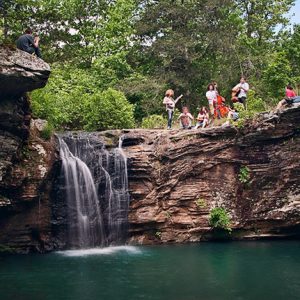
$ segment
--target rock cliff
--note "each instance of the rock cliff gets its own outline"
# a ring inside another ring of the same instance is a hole
[[[49,177],[51,173],[55,150],[52,144],[39,138],[38,124],[32,120],[29,99],[26,92],[45,86],[50,73],[50,67],[41,60],[21,51],[0,46],[0,170],[0,247],[10,250],[22,252],[35,251],[42,251],[48,247],[47,241],[50,237],[51,211],[49,199]]]
[[[212,128],[196,131],[156,131],[134,130],[125,133],[123,145],[129,160],[129,178],[131,198],[130,223],[130,243],[138,244],[197,242],[224,237],[222,232],[212,229],[209,225],[209,213],[213,207],[224,207],[229,213],[231,218],[232,234],[224,236],[231,239],[251,239],[300,236],[300,163],[299,159],[300,143],[300,107],[292,107],[279,114],[263,114],[255,120],[246,124],[244,128],[239,130],[233,127],[221,128]]]
[[[300,107],[293,106],[278,114],[264,113],[239,129],[230,126],[209,128],[202,130],[175,131],[157,130],[128,130],[96,133],[92,135],[108,148],[118,147],[119,136],[123,135],[123,149],[128,159],[129,187],[131,199],[129,217],[129,244],[142,244],[197,242],[221,238],[238,239],[283,238],[300,236],[300,162],[298,158],[300,147]],[[30,101],[25,92],[44,86],[50,73],[50,67],[41,60],[20,51],[7,48],[0,48],[0,245],[0,249],[17,251],[26,253],[32,251],[44,252],[65,247],[66,227],[66,202],[59,187],[61,181],[59,169],[60,161],[57,155],[57,144],[54,139],[47,141],[41,139],[39,133],[44,122],[31,119]],[[211,208],[221,207],[227,210],[231,219],[232,234],[211,228],[209,224],[209,216]]]

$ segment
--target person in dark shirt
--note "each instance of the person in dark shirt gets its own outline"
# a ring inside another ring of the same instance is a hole
[[[35,54],[36,56],[40,58],[41,58],[41,53],[39,47],[39,36],[33,37],[32,32],[32,30],[28,28],[29,29],[26,29],[24,34],[19,37],[16,43],[17,47],[17,48],[30,54],[36,53]]]

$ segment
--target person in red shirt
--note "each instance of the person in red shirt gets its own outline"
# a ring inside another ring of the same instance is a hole
[[[292,98],[297,96],[297,95],[293,89],[293,88],[289,83],[286,88],[285,93],[287,98]]]
[[[286,105],[291,105],[295,103],[299,103],[300,101],[300,96],[298,96],[291,85],[292,84],[288,84],[285,91],[285,98],[279,102],[276,108],[276,112],[278,112],[282,110]]]

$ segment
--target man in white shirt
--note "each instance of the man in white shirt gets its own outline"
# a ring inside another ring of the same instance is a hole
[[[217,93],[213,84],[209,84],[207,90],[206,94],[206,98],[207,98],[210,110],[211,115],[213,116],[214,114],[215,107],[217,100]]]
[[[243,104],[245,109],[247,109],[247,104],[246,106],[247,98],[247,94],[249,90],[249,85],[246,81],[246,78],[241,76],[240,83],[236,85],[232,90],[238,93],[238,101]]]

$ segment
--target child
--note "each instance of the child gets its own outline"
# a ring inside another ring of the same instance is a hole
[[[198,129],[199,127],[204,128],[206,127],[209,121],[209,114],[207,109],[205,108],[207,107],[202,107],[202,108],[199,112],[199,113],[197,117],[197,125],[196,123],[195,129]]]
[[[194,120],[193,116],[189,113],[189,111],[187,107],[183,107],[182,112],[178,118],[179,121],[180,119],[180,127],[183,129],[190,129],[192,125],[192,120]]]
[[[183,97],[183,95],[179,96],[176,100],[173,99],[174,95],[174,91],[171,89],[170,89],[166,91],[165,96],[163,100],[163,104],[167,105],[166,106],[166,110],[168,115],[168,129],[171,129],[172,125],[173,116],[176,103]]]

